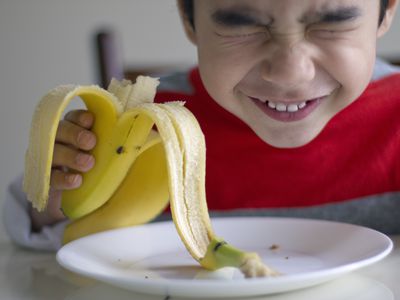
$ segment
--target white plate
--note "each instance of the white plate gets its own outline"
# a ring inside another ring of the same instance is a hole
[[[213,272],[205,271],[191,258],[180,240],[172,222],[154,223],[135,227],[113,230],[85,237],[67,244],[58,251],[57,260],[64,267],[74,272],[117,286],[148,294],[190,297],[245,297],[283,292],[311,286],[331,280],[349,272],[376,262],[388,255],[393,247],[392,241],[382,233],[363,227],[348,224],[324,221],[287,218],[217,218],[212,221],[215,232],[237,247],[258,253],[266,263],[284,275],[277,277],[250,279],[245,279],[237,269],[226,268]],[[271,250],[271,245],[278,245],[279,249]]]

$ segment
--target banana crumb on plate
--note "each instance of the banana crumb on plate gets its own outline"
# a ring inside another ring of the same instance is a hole
[[[280,246],[276,244],[274,244],[269,247],[269,248],[271,251],[275,251],[280,249]]]

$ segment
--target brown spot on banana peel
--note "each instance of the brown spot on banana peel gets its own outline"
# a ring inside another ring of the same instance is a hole
[[[118,154],[123,154],[121,153],[125,152],[125,148],[123,146],[119,146],[116,150],[117,155]],[[140,151],[142,147],[140,146],[136,146],[135,149],[136,151]]]
[[[122,154],[124,151],[124,147],[123,146],[119,146],[116,150],[117,155],[118,154]]]

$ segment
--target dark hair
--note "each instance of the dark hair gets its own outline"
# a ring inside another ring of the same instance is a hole
[[[185,16],[190,23],[193,28],[194,28],[194,9],[193,0],[183,0],[183,11],[185,15]]]
[[[183,7],[184,13],[186,16],[186,17],[194,29],[194,8],[193,1],[195,0],[183,0]],[[389,0],[380,0],[380,8],[379,25],[381,24],[385,16],[385,15]]]
[[[385,16],[386,10],[388,5],[388,1],[390,0],[381,0],[380,7],[379,26],[381,24]],[[190,1],[190,2],[194,2],[192,1],[194,0]]]

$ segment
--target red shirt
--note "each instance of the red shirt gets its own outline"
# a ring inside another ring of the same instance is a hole
[[[157,96],[157,101],[185,100],[187,108],[193,112],[200,124],[206,138],[207,152],[206,175],[206,187],[208,207],[213,210],[222,210],[244,208],[301,207],[342,201],[389,192],[400,191],[400,74],[390,76],[371,83],[360,97],[331,120],[317,137],[305,146],[289,149],[279,149],[266,144],[242,121],[218,105],[207,93],[201,81],[198,70],[194,68],[188,76],[194,92],[188,94],[177,92],[160,92]]]

